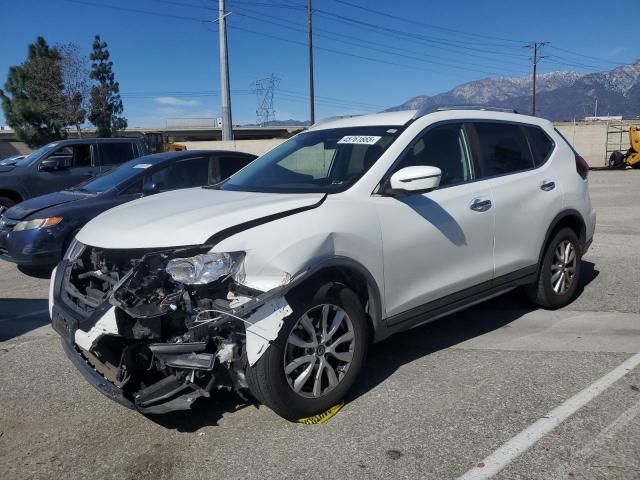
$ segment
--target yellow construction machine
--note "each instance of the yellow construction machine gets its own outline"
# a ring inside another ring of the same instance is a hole
[[[151,132],[145,132],[142,134],[149,153],[157,153],[171,151],[180,151],[187,150],[186,145],[169,141],[168,137],[162,131],[155,131]]]
[[[619,151],[614,151],[609,158],[609,168],[614,169],[623,169],[629,166],[636,169],[640,168],[640,130],[634,126],[629,127],[629,137],[630,147],[626,153]]]

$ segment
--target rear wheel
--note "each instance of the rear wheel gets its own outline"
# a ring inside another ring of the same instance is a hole
[[[323,412],[335,405],[344,397],[353,384],[363,364],[368,345],[368,325],[361,303],[353,291],[339,284],[328,283],[308,289],[289,300],[294,312],[286,319],[278,337],[252,368],[248,367],[247,378],[251,393],[260,401],[286,419],[294,420]]]
[[[15,201],[7,197],[0,196],[0,215],[4,213],[4,211],[15,205]]]
[[[576,234],[571,228],[562,228],[553,238],[549,244],[542,258],[537,281],[531,285],[527,286],[525,290],[529,299],[534,303],[544,308],[554,309],[562,307],[570,303],[574,296],[580,280],[581,264],[581,248]]]

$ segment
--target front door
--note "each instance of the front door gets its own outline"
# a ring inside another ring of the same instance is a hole
[[[490,188],[483,182],[473,182],[476,168],[471,157],[464,126],[460,124],[445,124],[431,127],[418,136],[389,174],[407,166],[426,165],[438,167],[443,172],[440,187],[432,192],[410,194],[403,196],[374,196],[373,200],[377,206],[381,226],[383,243],[386,315],[391,325],[401,321],[407,312],[453,294],[463,294],[471,287],[489,285],[493,275],[493,243],[494,221],[493,196]]]
[[[90,144],[84,144],[67,145],[60,147],[42,160],[54,158],[61,160],[61,168],[54,171],[44,171],[39,168],[39,164],[34,166],[35,171],[31,174],[31,181],[29,187],[31,196],[37,196],[66,189],[93,177],[98,173],[98,167],[94,167],[93,156],[93,146]]]

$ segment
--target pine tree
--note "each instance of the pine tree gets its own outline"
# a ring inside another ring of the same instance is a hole
[[[113,64],[110,60],[110,55],[107,49],[107,43],[101,40],[100,36],[96,35],[93,44],[93,50],[90,57],[93,65],[89,76],[95,83],[91,88],[90,99],[91,109],[88,117],[90,122],[96,126],[98,137],[109,137],[117,135],[119,131],[126,129],[128,121],[122,116],[123,106],[119,91],[119,85],[112,70]]]
[[[29,45],[27,60],[20,65],[11,67],[6,81],[4,90],[0,90],[0,97],[6,121],[14,130],[18,138],[31,147],[37,147],[65,136],[65,100],[60,62],[61,58],[57,49],[49,47],[44,38],[39,36],[34,43]]]

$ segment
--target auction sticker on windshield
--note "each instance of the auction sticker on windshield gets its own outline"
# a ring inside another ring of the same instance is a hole
[[[153,165],[152,164],[144,163],[140,163],[142,164],[138,164],[133,167],[134,168],[140,169],[144,169],[148,168]]]
[[[353,144],[372,145],[376,143],[382,137],[378,136],[351,135],[353,136],[346,136],[339,140],[337,144]]]

